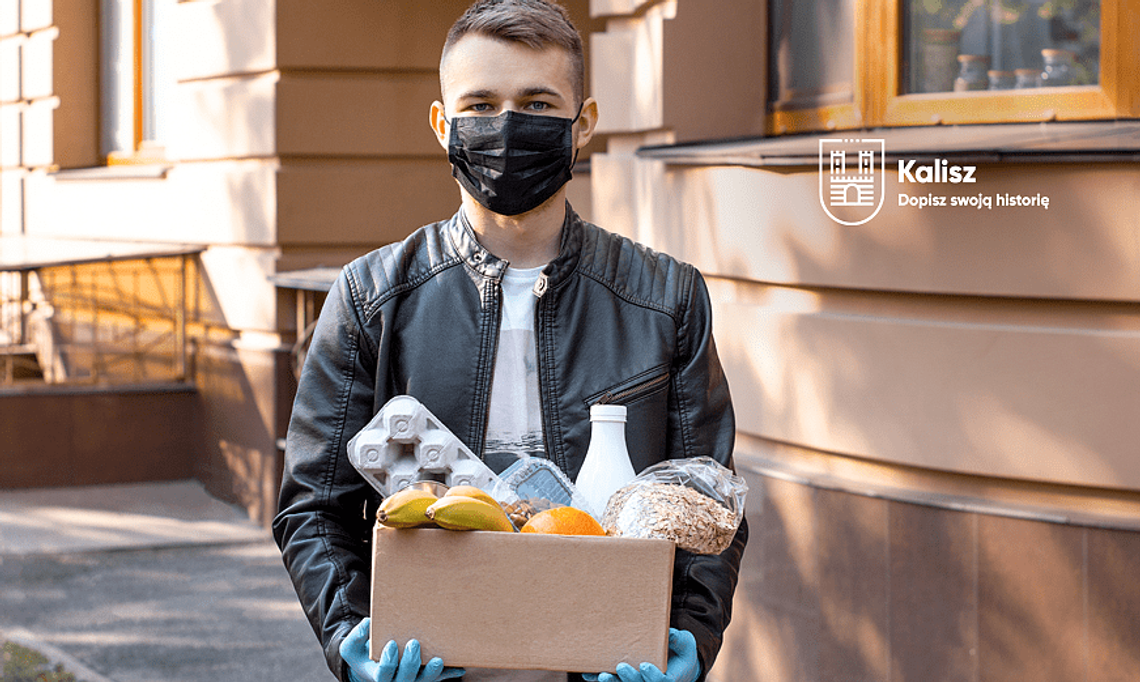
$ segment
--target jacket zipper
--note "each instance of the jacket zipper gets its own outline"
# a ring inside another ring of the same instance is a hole
[[[607,390],[604,394],[591,404],[621,404],[626,401],[631,397],[644,393],[648,393],[659,385],[668,381],[670,376],[668,371],[663,372],[615,393]]]
[[[536,361],[538,376],[540,419],[542,425],[543,445],[549,459],[565,472],[567,463],[551,437],[551,429],[549,423],[548,394],[546,378],[550,370],[544,361],[545,357],[542,351],[543,345],[543,339],[542,310],[544,302],[544,296],[549,287],[549,281],[546,273],[540,273],[532,291],[536,297],[534,326]]]
[[[494,304],[494,312],[495,320],[493,326],[492,338],[486,342],[489,350],[489,357],[487,361],[486,380],[482,382],[481,389],[477,394],[478,399],[482,401],[481,409],[482,417],[480,427],[472,431],[472,436],[478,438],[478,448],[474,450],[481,461],[485,459],[486,438],[491,406],[490,394],[494,378],[494,372],[500,336],[500,331],[502,319],[503,295],[501,282],[495,279],[492,286],[491,300]]]

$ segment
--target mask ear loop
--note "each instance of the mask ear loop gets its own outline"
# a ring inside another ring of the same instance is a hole
[[[454,136],[455,132],[452,125],[452,120],[454,119],[449,120],[446,114],[446,109],[441,106],[444,121],[447,126],[447,135],[448,139],[449,153],[452,140]]]
[[[580,118],[584,105],[584,101],[580,104],[575,117],[571,121],[571,126],[573,126]],[[576,148],[574,150],[574,155],[570,167],[570,171],[572,172],[576,163],[580,149]]]

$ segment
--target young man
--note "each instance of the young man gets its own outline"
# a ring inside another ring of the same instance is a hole
[[[734,423],[729,394],[711,335],[710,302],[701,276],[691,267],[580,220],[564,199],[576,153],[594,136],[598,104],[585,96],[581,40],[562,8],[542,0],[479,0],[451,27],[440,63],[442,99],[431,105],[431,127],[450,158],[463,202],[451,219],[420,228],[403,242],[384,247],[347,265],[329,294],[303,370],[289,430],[280,509],[273,530],[302,603],[323,647],[331,669],[341,680],[427,682],[463,675],[436,658],[421,669],[419,643],[409,642],[402,655],[391,641],[377,663],[367,657],[370,554],[367,539],[379,499],[348,462],[346,443],[392,395],[414,395],[493,468],[500,471],[522,453],[550,458],[573,479],[580,470],[589,440],[589,405],[605,396],[628,406],[627,442],[635,471],[665,459],[709,455],[731,467]],[[743,524],[730,548],[718,556],[700,556],[677,550],[668,670],[647,666],[571,674],[569,679],[692,682],[704,679],[718,652],[728,619],[748,528]],[[565,680],[565,675],[472,671],[466,679]],[[399,613],[372,615],[397,620]]]

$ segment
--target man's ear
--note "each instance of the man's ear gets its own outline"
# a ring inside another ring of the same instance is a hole
[[[430,123],[440,145],[446,150],[448,149],[449,135],[448,123],[446,119],[444,106],[439,100],[432,102],[430,116]]]
[[[582,149],[588,144],[596,132],[598,121],[598,105],[596,100],[592,97],[588,97],[583,103],[581,111],[576,125],[578,129],[578,133],[576,139],[576,149]]]

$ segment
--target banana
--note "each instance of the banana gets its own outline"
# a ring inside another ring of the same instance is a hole
[[[451,496],[463,496],[481,500],[493,505],[499,504],[495,499],[479,487],[471,485],[459,485],[450,488],[445,492],[444,497]]]
[[[429,525],[433,522],[424,514],[429,506],[439,499],[428,491],[410,488],[405,488],[384,499],[377,512],[377,521],[385,526],[393,528],[409,528],[424,525]]]
[[[479,499],[458,495],[445,495],[429,506],[424,513],[438,525],[449,530],[477,530],[514,532],[515,528],[503,510],[497,503],[491,504]]]

